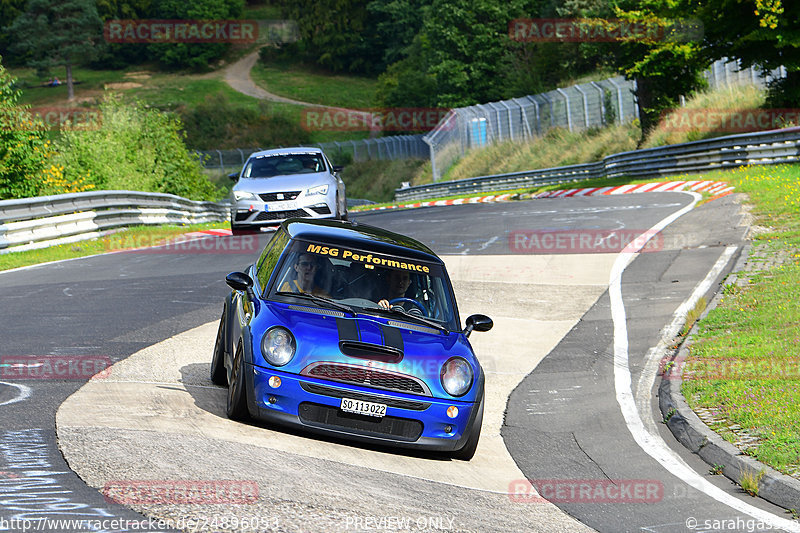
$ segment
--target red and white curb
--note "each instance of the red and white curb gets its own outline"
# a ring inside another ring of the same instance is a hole
[[[681,191],[706,192],[716,197],[733,191],[734,187],[725,182],[713,181],[675,181],[671,182],[655,182],[635,185],[631,184],[611,187],[573,189],[542,192],[531,196],[536,199],[549,198],[560,198],[584,196],[630,194],[649,192],[664,192]]]
[[[423,207],[442,206],[482,203],[487,203],[509,201],[517,195],[513,194],[504,194],[500,195],[479,196],[466,198],[444,200],[420,202],[370,208],[357,211],[361,212],[377,210],[398,209],[406,209]]]
[[[211,230],[206,230],[187,233],[182,235],[181,237],[196,237],[198,238],[208,236],[215,236],[219,237],[226,236],[231,236],[233,232],[229,229],[209,229]]]
[[[661,192],[682,191],[705,192],[712,194],[715,198],[732,192],[736,188],[725,182],[705,180],[707,181],[684,181],[656,182],[641,184],[632,184],[609,187],[586,188],[568,189],[535,193],[529,196],[525,195],[523,198],[537,199],[605,195],[631,194],[649,192]],[[356,212],[396,209],[407,209],[423,207],[442,206],[509,201],[520,196],[516,194],[504,194],[500,195],[479,196],[467,198],[420,202],[368,208]]]

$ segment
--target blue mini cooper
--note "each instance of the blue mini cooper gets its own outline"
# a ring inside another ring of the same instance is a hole
[[[225,278],[232,291],[225,300],[211,365],[211,381],[228,388],[227,413],[231,419],[244,420],[249,417],[332,436],[373,443],[446,452],[459,459],[471,460],[477,446],[482,424],[484,400],[484,374],[468,340],[471,331],[488,331],[494,323],[485,315],[471,315],[462,329],[452,288],[443,262],[427,247],[414,239],[374,227],[348,222],[293,219],[282,223],[255,263],[245,272],[233,272]]]

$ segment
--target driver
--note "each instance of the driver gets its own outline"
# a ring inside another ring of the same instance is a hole
[[[407,271],[393,270],[389,270],[387,278],[387,290],[389,297],[379,300],[378,305],[385,309],[389,310],[390,306],[389,301],[398,298],[402,298],[406,297],[406,293],[411,283],[410,273]]]
[[[302,163],[304,168],[313,172],[317,172],[318,170],[318,163],[315,158],[311,157],[307,157],[309,158],[304,158]]]
[[[329,298],[331,297],[329,293],[315,284],[315,275],[319,267],[319,263],[316,257],[312,254],[301,254],[293,266],[295,273],[294,279],[285,282],[280,288],[281,292],[309,293],[318,296]]]

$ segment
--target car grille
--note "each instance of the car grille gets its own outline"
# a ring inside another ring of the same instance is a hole
[[[246,220],[252,214],[249,212],[237,212],[235,215],[235,221],[238,221],[237,222]]]
[[[291,191],[287,192],[278,192],[264,193],[258,195],[264,202],[270,202],[288,200],[295,200],[301,191]],[[278,198],[279,194],[283,196],[282,198]]]
[[[299,405],[298,412],[299,418],[303,423],[313,426],[334,429],[344,428],[358,434],[391,437],[395,439],[412,442],[417,440],[422,433],[423,425],[420,421],[388,416],[379,418],[343,412],[339,408],[304,402]]]
[[[291,218],[300,218],[310,216],[307,212],[301,209],[294,209],[296,210],[278,211],[271,212],[265,211],[259,213],[254,220],[256,221],[277,220],[281,220]]]
[[[409,376],[357,366],[329,363],[319,363],[303,370],[302,374],[318,378],[354,384],[380,389],[403,392],[413,394],[430,396],[429,389],[419,380]]]
[[[325,206],[311,207],[311,209],[317,213],[319,215],[327,215],[331,214],[331,212],[330,208],[326,205]]]
[[[420,411],[428,409],[432,403],[416,401],[359,393],[311,383],[301,382],[301,387],[308,392],[321,395],[337,398],[347,397],[347,398],[377,403],[381,403],[391,407]]]

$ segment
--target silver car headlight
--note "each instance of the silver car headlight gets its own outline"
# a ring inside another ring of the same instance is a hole
[[[255,193],[244,191],[234,190],[233,193],[235,201],[245,200],[249,200],[258,201],[259,197]]]
[[[467,393],[472,384],[473,378],[473,372],[471,367],[467,361],[460,357],[453,357],[446,361],[442,367],[440,373],[440,379],[443,386],[447,393],[455,397],[462,396]]]
[[[328,191],[329,185],[325,184],[326,185],[321,185],[307,189],[306,196],[319,195],[325,195]]]
[[[296,343],[294,338],[290,331],[283,327],[278,326],[268,329],[262,339],[261,347],[262,353],[267,361],[274,366],[283,366],[290,362],[294,355],[296,350]]]

